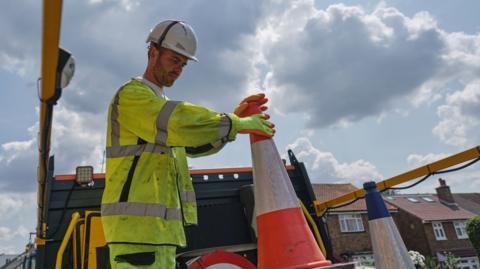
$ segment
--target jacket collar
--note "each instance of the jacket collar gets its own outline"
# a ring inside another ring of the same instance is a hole
[[[140,76],[133,78],[138,81],[139,81],[144,84],[151,88],[158,97],[163,98],[165,99],[166,97],[164,93],[163,87],[160,87],[155,84],[152,82]]]

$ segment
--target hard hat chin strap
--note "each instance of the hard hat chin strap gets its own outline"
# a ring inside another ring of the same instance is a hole
[[[179,21],[173,21],[168,25],[167,26],[160,37],[157,43],[159,47],[160,46],[161,47],[164,40],[166,36],[169,31],[175,24],[179,23]]]

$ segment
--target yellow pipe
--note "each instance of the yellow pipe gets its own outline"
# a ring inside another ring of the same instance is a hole
[[[68,227],[61,244],[57,253],[56,263],[55,265],[55,269],[61,269],[62,264],[63,260],[63,256],[64,252],[72,234],[76,224],[80,217],[80,215],[77,211],[72,214],[72,219]]]
[[[56,70],[58,62],[59,52],[59,48],[60,28],[61,20],[62,0],[43,0],[43,22],[42,45],[42,74],[40,100],[44,102],[54,96],[55,92]]]
[[[43,222],[45,199],[45,191],[43,186],[46,172],[43,163],[46,163],[48,168],[48,159],[50,143],[50,129],[46,132],[43,131],[47,122],[47,106],[46,101],[54,96],[55,92],[56,70],[58,62],[59,52],[60,25],[61,21],[62,0],[43,0],[43,21],[42,44],[41,82],[40,95],[40,102],[39,150],[38,183],[37,204],[38,208],[37,217],[37,237],[44,238],[46,231],[46,226]],[[45,138],[47,142],[43,145]]]
[[[324,245],[320,234],[318,228],[310,214],[301,200],[299,199],[300,204],[303,212],[308,221],[311,225],[314,231],[314,234],[316,238],[320,248],[322,252],[325,257],[327,256],[325,247]]]
[[[445,169],[452,166],[480,157],[480,146],[477,146],[470,149],[450,156],[440,160],[418,168],[409,171],[377,183],[376,185],[378,190],[380,191],[422,176]],[[317,201],[314,201],[314,206],[317,216],[321,216],[326,209],[340,205],[358,198],[363,198],[365,194],[363,188],[355,191],[348,193],[327,201],[321,203]]]

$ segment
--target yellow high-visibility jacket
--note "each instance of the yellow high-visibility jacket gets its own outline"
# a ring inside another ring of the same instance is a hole
[[[132,79],[120,88],[111,101],[108,112],[106,179],[101,208],[103,226],[106,240],[109,244],[122,243],[161,245],[168,244],[186,246],[184,226],[197,223],[196,200],[186,158],[187,155],[195,157],[214,153],[221,149],[227,142],[234,140],[238,129],[233,114],[222,114],[203,107],[184,102],[171,101],[155,94],[154,90],[140,80]]]

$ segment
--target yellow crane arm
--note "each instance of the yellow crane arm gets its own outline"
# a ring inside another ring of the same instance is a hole
[[[51,120],[53,109],[52,105],[46,102],[55,96],[56,73],[59,55],[59,46],[62,0],[43,0],[43,7],[42,52],[41,75],[40,102],[39,139],[39,150],[38,183],[37,206],[38,204],[37,221],[37,238],[45,236],[46,228],[43,219],[44,214],[43,210],[45,203],[45,196],[46,192],[44,188],[46,175],[47,171],[50,146]]]
[[[380,191],[404,183],[413,179],[433,173],[464,162],[480,157],[480,146],[477,146],[470,149],[450,156],[435,162],[425,165],[377,183],[376,184],[378,190]],[[314,206],[317,216],[321,216],[325,210],[354,200],[358,198],[362,198],[366,195],[363,189],[357,190],[324,202],[314,201]]]

